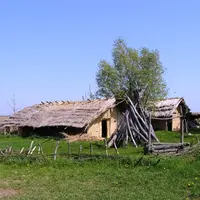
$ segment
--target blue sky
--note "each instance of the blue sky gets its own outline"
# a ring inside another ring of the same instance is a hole
[[[146,47],[159,50],[162,62],[167,71],[165,78],[170,90],[169,97],[177,96],[184,97],[192,111],[200,111],[200,94],[199,90],[200,74],[200,23],[200,1],[196,0],[185,1],[175,0],[169,0],[165,1],[157,0],[89,0],[77,0],[69,1],[53,0],[18,1],[12,0],[9,1],[3,0],[0,3],[0,79],[1,83],[0,108],[0,114],[10,114],[12,111],[9,105],[10,100],[15,93],[16,98],[17,108],[22,108],[26,106],[48,100],[79,100],[88,90],[90,84],[93,92],[96,90],[95,75],[98,68],[97,64],[102,58],[111,61],[111,53],[113,41],[119,37],[123,37],[129,45],[134,48]]]

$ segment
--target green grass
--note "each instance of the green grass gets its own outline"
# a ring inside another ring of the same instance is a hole
[[[195,200],[200,199],[200,175],[199,171],[200,161],[200,153],[198,151],[191,155],[178,157],[162,156],[154,156],[150,155],[144,156],[137,166],[135,166],[142,154],[142,148],[133,148],[130,146],[127,148],[119,148],[120,156],[116,155],[113,149],[108,150],[109,155],[115,155],[114,157],[105,157],[89,160],[75,159],[64,157],[60,158],[55,162],[51,159],[46,162],[31,162],[35,158],[27,158],[23,161],[21,158],[9,159],[0,163],[0,188],[9,188],[16,189],[20,193],[6,199],[26,200],[29,199],[40,199],[44,200],[51,199],[68,199],[72,200],[79,199],[110,199],[120,199],[125,200],[130,199],[139,200],[144,199],[153,200],[176,200],[187,199]],[[19,150],[23,146],[28,148],[32,139],[30,138],[8,137],[0,136],[0,148],[10,145]],[[179,142],[179,133],[167,132],[156,132],[161,142]],[[89,142],[71,143],[71,149],[72,153],[78,153],[80,144],[84,146],[82,154],[89,154]],[[101,142],[93,142],[94,155],[105,155],[105,149]],[[54,150],[56,141],[51,140],[42,145],[43,149],[46,154],[50,153]],[[59,147],[59,152],[67,152],[67,146],[66,142],[62,141]],[[196,143],[196,134],[186,137],[184,141]],[[46,140],[38,138],[34,139],[35,143],[39,142],[41,143]]]
[[[161,142],[180,142],[180,132],[163,131],[157,131],[156,134],[160,141]],[[198,130],[192,130],[194,129],[188,131],[193,134],[191,135],[185,135],[184,140],[184,142],[195,143],[197,143],[197,137],[200,136],[200,129]]]
[[[52,138],[48,139],[40,138],[23,138],[16,136],[0,136],[0,149],[4,149],[8,146],[12,146],[13,148],[14,149],[20,151],[21,147],[25,147],[25,149],[28,149],[32,140],[34,140],[34,144],[33,146],[39,143],[40,143],[43,149],[44,154],[48,155],[53,154],[54,151],[56,146],[56,140]],[[90,154],[90,142],[83,141],[85,142],[76,142],[70,143],[70,154],[80,154],[80,144],[82,147],[81,154]],[[132,147],[131,143],[130,145],[129,143],[128,148],[120,148],[119,151],[120,155],[142,155],[143,153],[143,147],[133,148]],[[103,141],[93,141],[92,144],[92,154],[95,155],[105,155],[106,151],[105,146]],[[58,149],[58,154],[68,154],[68,144],[64,139],[60,141]],[[116,153],[114,148],[109,148],[108,150],[108,154],[111,155],[115,155]],[[35,153],[37,153],[36,150]]]
[[[21,165],[17,164],[13,164],[9,165],[4,163],[0,164],[0,188],[11,188],[19,190],[19,194],[9,199],[13,199],[66,199],[134,199],[138,200],[143,199],[152,199],[156,200],[165,199],[173,200],[190,198],[188,199],[200,199],[200,177],[199,173],[200,159],[199,157],[175,158],[166,157],[159,158],[145,156],[144,160],[141,164],[134,168],[135,167],[131,164],[136,162],[135,160],[129,159],[123,161],[115,160],[115,161],[104,159],[98,162],[96,161],[89,161],[85,162],[68,160],[45,164],[26,164]],[[158,158],[161,161],[156,165]]]

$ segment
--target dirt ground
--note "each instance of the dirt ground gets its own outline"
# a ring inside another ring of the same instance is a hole
[[[6,197],[9,197],[15,195],[19,193],[19,191],[12,189],[6,189],[0,188],[0,199],[2,199]]]

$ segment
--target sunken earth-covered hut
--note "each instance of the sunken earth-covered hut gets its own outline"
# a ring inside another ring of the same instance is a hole
[[[59,136],[61,132],[63,132],[69,135],[83,135],[87,134],[88,138],[93,137],[97,139],[108,137],[116,130],[118,122],[120,118],[120,108],[121,102],[116,101],[113,97],[110,99],[100,99],[84,101],[66,101],[44,102],[28,107],[27,107],[16,113],[4,122],[4,126],[8,131],[10,127],[18,127],[19,134],[23,136],[27,136],[33,134],[37,134],[43,136]]]

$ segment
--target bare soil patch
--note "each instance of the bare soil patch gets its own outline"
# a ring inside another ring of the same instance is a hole
[[[6,189],[0,188],[0,198],[3,198],[12,196],[17,194],[20,192],[18,190],[10,189]]]

